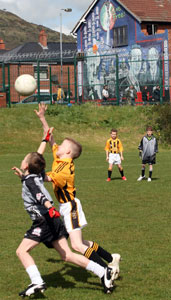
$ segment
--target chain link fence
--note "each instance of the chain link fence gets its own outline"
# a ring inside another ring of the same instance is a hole
[[[59,103],[84,103],[88,101],[97,102],[104,105],[134,105],[161,104],[170,102],[171,82],[170,83],[171,73],[171,60],[160,57],[149,59],[143,59],[138,57],[133,59],[127,55],[110,54],[94,55],[85,56],[84,53],[67,52],[63,54],[62,63],[58,52],[39,54],[33,53],[18,55],[4,55],[0,56],[0,103],[4,94],[7,106],[11,106],[11,104],[21,102],[25,97],[19,95],[15,90],[14,85],[16,78],[22,74],[31,74],[37,81],[37,90],[31,98],[39,102],[46,98],[50,100],[50,103],[56,102]],[[59,99],[59,88],[62,88],[62,99]],[[104,97],[104,85],[107,92],[107,97]],[[31,97],[32,96],[28,96],[28,104]]]
[[[164,58],[140,59],[133,60],[128,55],[120,58],[117,54],[111,55],[108,54],[99,56],[95,55],[89,56],[80,55],[77,59],[78,85],[78,95],[81,102],[98,100],[100,102],[104,104],[125,105],[127,104],[132,105],[154,104],[170,102],[170,90],[171,86],[170,81],[171,74],[169,68],[170,63],[169,59],[165,60]],[[105,97],[104,96],[103,90],[105,86],[109,96]]]

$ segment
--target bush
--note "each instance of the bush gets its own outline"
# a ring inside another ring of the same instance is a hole
[[[171,106],[170,104],[166,104],[164,105],[160,105],[152,106],[152,108],[151,112],[148,116],[148,120],[150,125],[152,125],[158,136],[159,141],[163,143],[171,144]]]

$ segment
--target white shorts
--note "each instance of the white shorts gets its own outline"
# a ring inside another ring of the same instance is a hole
[[[121,161],[120,154],[117,154],[109,153],[109,164],[115,164],[116,165],[121,164]]]
[[[81,229],[87,225],[87,223],[84,212],[83,211],[81,203],[79,199],[75,198],[75,201],[69,202],[62,204],[60,202],[59,207],[59,211],[61,215],[63,218],[64,224],[68,233],[74,230],[76,230]]]

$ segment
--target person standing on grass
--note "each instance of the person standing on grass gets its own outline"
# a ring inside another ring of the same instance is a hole
[[[112,280],[117,279],[119,275],[119,264],[121,257],[119,253],[111,254],[105,250],[101,247],[95,242],[84,240],[82,233],[82,228],[86,226],[87,222],[84,214],[80,200],[76,198],[75,179],[75,171],[74,160],[80,156],[82,151],[82,147],[79,143],[74,140],[70,138],[65,138],[61,145],[57,145],[54,140],[53,135],[49,141],[49,142],[52,149],[53,157],[52,171],[46,174],[45,181],[53,183],[53,187],[55,196],[59,203],[59,209],[60,213],[63,218],[66,229],[69,234],[70,239],[73,250],[79,252],[89,259],[94,261],[104,267],[107,267],[107,263],[103,261],[103,259],[107,261],[108,265],[113,270]],[[39,111],[35,110],[35,112],[40,120],[43,126],[44,132],[46,132],[49,128],[48,124],[45,118],[45,113],[47,106],[43,104],[39,104]],[[45,150],[44,146],[39,153],[43,154]]]
[[[112,173],[113,165],[117,165],[119,171],[121,175],[122,180],[126,181],[127,180],[124,174],[123,168],[121,164],[121,160],[124,160],[123,153],[123,148],[122,144],[120,140],[117,136],[117,130],[115,129],[111,129],[110,135],[112,136],[107,140],[105,148],[106,154],[106,161],[109,162],[108,173],[108,177],[106,181],[111,181],[111,177]]]
[[[153,164],[157,163],[156,162],[156,154],[158,151],[158,144],[157,140],[153,135],[153,130],[151,126],[148,126],[146,130],[147,132],[147,133],[142,139],[138,148],[140,152],[140,156],[142,159],[142,167],[141,174],[137,180],[138,181],[145,179],[145,167],[147,163],[149,166],[149,173],[148,182],[151,182],[153,169]]]
[[[91,271],[99,277],[104,288],[105,293],[111,293],[113,289],[112,273],[112,269],[108,267],[105,268],[83,256],[72,252],[69,247],[67,242],[68,234],[64,225],[60,217],[60,213],[55,209],[53,201],[49,193],[45,188],[43,183],[45,163],[43,156],[37,152],[33,152],[26,155],[21,164],[21,169],[14,166],[12,169],[21,180],[22,184],[22,194],[25,209],[30,216],[33,222],[31,227],[25,234],[24,238],[17,249],[16,253],[30,278],[31,284],[18,295],[22,297],[29,296],[38,292],[44,292],[46,289],[46,285],[42,278],[33,258],[32,257],[29,252],[41,243],[44,243],[46,247],[53,248],[58,251],[61,257],[65,261],[70,262]],[[46,145],[46,137],[42,142],[38,150],[39,152],[45,143]]]

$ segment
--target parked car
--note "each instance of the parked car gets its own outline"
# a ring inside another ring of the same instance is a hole
[[[34,104],[38,103],[38,94],[34,94],[32,95],[31,95],[27,97],[20,102],[16,103],[19,104]],[[49,103],[51,103],[51,95],[49,94],[40,94],[40,102]],[[52,102],[56,101],[57,97],[57,95],[56,94],[52,94]]]

